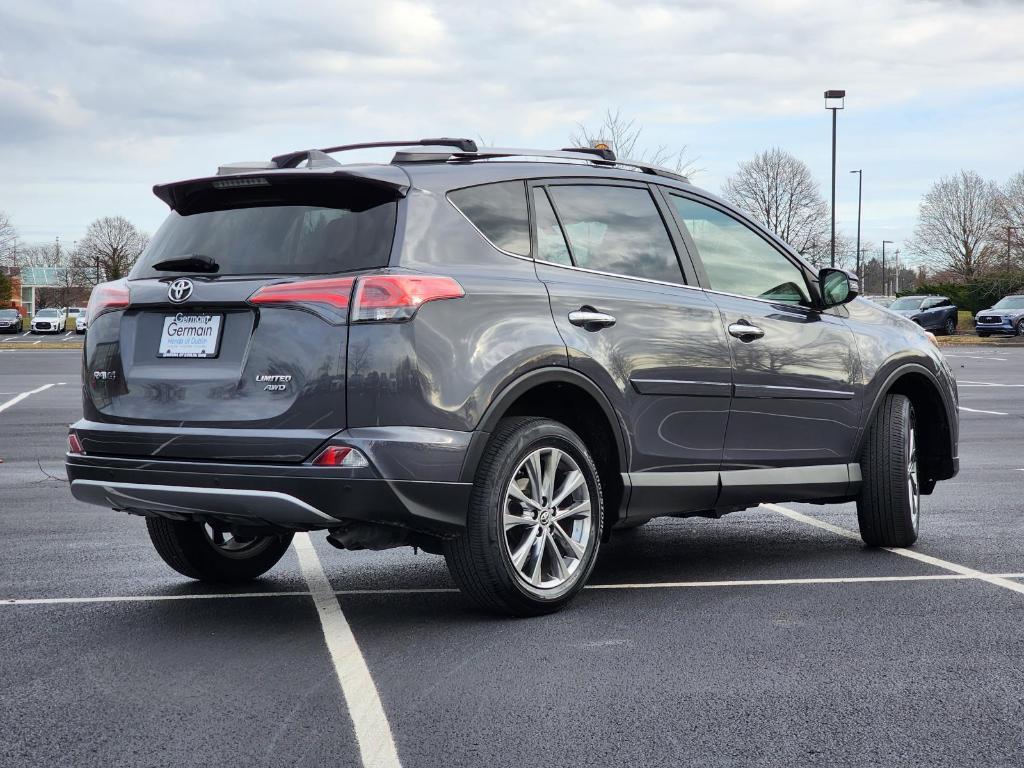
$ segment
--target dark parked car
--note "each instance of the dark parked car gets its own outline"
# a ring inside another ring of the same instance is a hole
[[[1018,295],[1013,295],[1005,297],[988,309],[977,313],[975,327],[978,336],[985,337],[994,334],[1024,335],[1024,296]]]
[[[946,335],[953,335],[956,331],[958,320],[958,308],[945,296],[929,296],[907,295],[899,298],[889,305],[888,309],[912,320],[924,329]]]
[[[856,502],[861,534],[869,545],[908,546],[918,537],[920,498],[958,471],[957,390],[944,358],[921,327],[858,297],[855,277],[837,269],[814,270],[778,238],[677,174],[590,148],[558,151],[481,149],[465,138],[377,144],[403,147],[391,163],[342,165],[328,155],[346,147],[290,153],[267,163],[222,168],[217,175],[155,186],[172,211],[126,280],[99,285],[91,297],[83,362],[84,418],[71,426],[66,466],[77,499],[145,516],[152,543],[171,568],[207,582],[259,577],[280,559],[295,531],[322,530],[341,549],[382,549],[410,544],[445,556],[456,583],[482,607],[519,615],[555,611],[583,587],[608,536],[660,516],[718,516],[769,501]]]
[[[23,320],[20,312],[16,309],[0,309],[0,333],[20,333],[23,329]]]

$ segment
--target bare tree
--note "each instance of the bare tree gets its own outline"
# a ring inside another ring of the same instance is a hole
[[[998,227],[997,233],[1002,251],[1002,257],[1009,268],[1020,267],[1024,257],[1024,170],[1011,177],[1000,190],[997,203]]]
[[[726,180],[722,193],[725,199],[747,212],[757,221],[775,233],[818,266],[823,253],[830,254],[829,207],[808,167],[801,160],[779,148],[773,148],[757,154],[751,161],[740,162],[737,172]]]
[[[0,210],[0,267],[13,267],[18,266],[16,262],[19,242],[17,232],[10,220],[9,216],[4,212]]]
[[[148,243],[148,236],[140,231],[123,216],[98,218],[89,225],[83,238],[78,244],[73,261],[73,270],[79,278],[77,282],[91,285],[108,280],[115,280],[126,276]]]
[[[669,168],[682,175],[693,176],[703,171],[695,165],[696,160],[688,157],[686,144],[677,150],[672,150],[663,144],[653,148],[645,147],[640,140],[644,129],[632,118],[623,117],[617,108],[614,113],[608,109],[597,127],[578,124],[577,129],[570,137],[571,146],[586,147],[602,142],[610,145],[618,158],[637,161]]]
[[[47,243],[27,245],[20,247],[16,258],[17,266],[24,268],[39,267],[67,267],[67,253],[60,244],[58,238],[52,243]]]
[[[998,187],[973,171],[962,170],[953,175],[941,178],[922,199],[912,245],[914,252],[940,271],[945,271],[963,280],[970,280],[984,273],[993,262],[998,250],[993,240],[998,240]]]

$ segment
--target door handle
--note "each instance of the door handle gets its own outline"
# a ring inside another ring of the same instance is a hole
[[[611,315],[597,311],[590,307],[582,307],[578,310],[572,311],[568,314],[568,318],[571,324],[581,327],[589,331],[596,331],[606,327],[613,326],[616,322],[616,318]]]
[[[729,334],[743,341],[750,341],[761,338],[765,335],[765,331],[744,321],[738,323],[734,323],[728,326],[728,330]]]

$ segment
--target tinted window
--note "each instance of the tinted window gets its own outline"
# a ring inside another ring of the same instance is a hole
[[[497,247],[508,252],[526,256],[530,254],[529,227],[525,186],[525,182],[515,181],[477,186],[450,192],[447,196],[471,222]]]
[[[353,201],[350,207],[325,207],[306,205],[265,205],[182,215],[172,212],[157,232],[130,276],[136,278],[174,274],[152,269],[152,264],[192,254],[202,254],[213,258],[219,265],[218,275],[287,273],[292,274],[331,273],[386,266],[389,259],[395,228],[396,202],[369,203]]]
[[[547,195],[542,188],[534,188],[534,203],[537,233],[537,259],[561,264],[570,265],[571,261],[568,248],[562,232]]]
[[[570,244],[574,263],[580,267],[618,274],[676,283],[684,282],[672,243],[652,197],[647,190],[627,187],[581,185],[577,186],[551,186],[549,190]]]
[[[889,308],[896,310],[904,310],[917,309],[921,307],[924,301],[921,297],[903,297],[894,301]]]
[[[680,217],[693,239],[713,290],[738,295],[790,303],[805,303],[810,300],[802,271],[781,253],[750,229],[736,219],[716,209],[672,194],[672,199]]]

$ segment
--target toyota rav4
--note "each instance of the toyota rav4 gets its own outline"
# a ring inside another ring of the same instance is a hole
[[[953,378],[931,335],[912,322],[859,297],[856,276],[837,269],[814,270],[785,243],[734,208],[666,169],[618,159],[610,149],[524,150],[479,148],[467,139],[428,139],[293,152],[266,162],[224,166],[214,175],[154,187],[171,212],[126,280],[99,285],[92,294],[83,361],[84,418],[71,426],[66,466],[75,498],[144,517],[155,550],[173,569],[193,579],[227,582],[257,578],[279,561],[296,531],[324,530],[333,545],[352,550],[413,546],[445,556],[455,582],[482,607],[519,616],[559,609],[583,587],[608,536],[660,516],[716,516],[773,501],[856,502],[861,535],[870,546],[909,546],[918,536],[921,496],[958,471],[957,391]],[[399,147],[391,163],[342,165],[331,155],[366,146]]]

